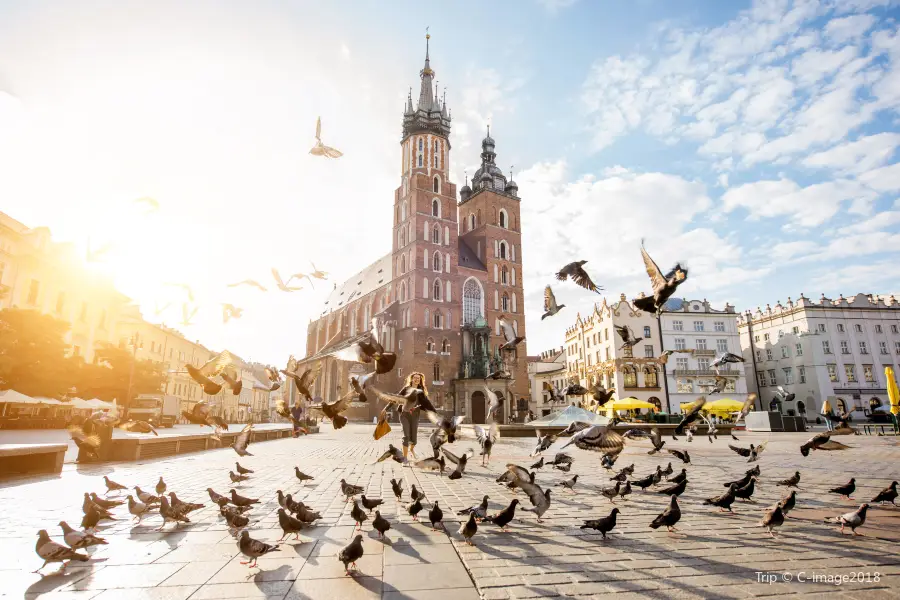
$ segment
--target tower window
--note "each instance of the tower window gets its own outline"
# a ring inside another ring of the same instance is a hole
[[[420,138],[419,137],[418,144],[418,150],[421,152],[423,149],[423,140]]]
[[[433,192],[436,193],[440,193],[440,181],[439,179],[436,175],[433,180]]]
[[[474,229],[475,227],[475,215],[470,213],[469,218],[469,226],[468,230],[470,231]]]
[[[432,231],[432,242],[436,244],[440,245],[441,241],[441,237],[439,225],[435,225]]]
[[[501,259],[506,259],[507,257],[507,247],[506,242],[501,241],[499,245],[499,254]]]
[[[442,264],[441,253],[436,251],[433,255],[433,271],[437,272],[441,272],[442,268]]]
[[[418,155],[418,160],[417,165],[418,167],[422,167],[423,165],[423,158],[421,154]]]
[[[440,204],[438,200],[434,199],[432,203],[432,216],[435,217],[440,217]]]
[[[501,298],[501,302],[502,310],[505,312],[509,312],[509,297],[505,292]]]
[[[499,215],[499,226],[502,228],[508,228],[508,218],[505,209],[501,209]]]
[[[440,280],[436,279],[433,285],[433,299],[437,301],[441,301],[442,295],[442,286]]]
[[[400,265],[399,270],[400,274],[402,274],[406,272],[406,256],[405,254],[401,256],[400,261]]]
[[[501,284],[506,285],[508,284],[509,279],[509,275],[507,267],[504,265],[501,270]],[[506,310],[505,307],[504,310]]]

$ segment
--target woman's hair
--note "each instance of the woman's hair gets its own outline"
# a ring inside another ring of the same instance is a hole
[[[419,389],[423,390],[427,396],[427,389],[425,385],[425,377],[422,373],[418,372],[413,372],[408,375],[406,379],[405,386],[412,386],[412,380],[417,374],[420,378]]]

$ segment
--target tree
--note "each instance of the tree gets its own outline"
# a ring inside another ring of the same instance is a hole
[[[0,311],[0,389],[13,389],[23,394],[34,397],[62,398],[71,387],[73,374],[73,362],[66,357],[67,345],[63,339],[69,328],[69,323],[34,310],[10,308]]]
[[[128,401],[129,380],[132,380],[131,391],[132,397],[145,393],[159,393],[166,378],[163,364],[149,360],[134,360],[133,354],[127,350],[110,345],[98,349],[95,353],[95,364],[83,364],[77,376],[75,385],[78,395],[83,398],[98,398],[109,401],[116,398],[121,406]],[[133,378],[131,371],[133,361],[134,363]]]

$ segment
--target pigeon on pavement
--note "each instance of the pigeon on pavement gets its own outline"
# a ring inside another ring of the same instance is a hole
[[[432,530],[435,530],[437,524],[441,524],[442,529],[444,524],[442,523],[443,515],[443,511],[439,506],[436,500],[429,512],[429,519],[432,525]]]
[[[231,503],[238,507],[242,507],[249,506],[253,504],[260,503],[260,499],[253,499],[241,496],[237,493],[235,489],[230,489],[231,497]]]
[[[250,560],[246,561],[241,561],[241,564],[247,564],[249,568],[258,567],[257,562],[258,558],[266,554],[279,550],[279,545],[273,545],[251,538],[247,530],[243,530],[238,541],[238,545],[240,552]]]
[[[507,507],[494,515],[485,517],[483,521],[485,523],[492,523],[498,525],[502,531],[508,531],[507,525],[514,519],[516,506],[520,503],[518,499],[513,499]]]
[[[775,537],[774,528],[783,525],[785,518],[780,504],[777,504],[768,510],[767,511],[759,525],[766,528],[771,537]]]
[[[178,523],[190,523],[190,520],[186,516],[176,509],[172,508],[167,497],[163,496],[160,499],[159,513],[163,518],[163,522],[157,530],[158,531],[162,530],[168,522],[176,522],[176,528]]]
[[[617,516],[620,512],[618,508],[613,508],[611,512],[608,516],[599,519],[585,520],[580,529],[593,529],[598,531],[602,534],[603,539],[607,539],[607,533],[611,531],[616,525]]]
[[[712,505],[720,508],[720,512],[726,511],[733,513],[733,511],[731,507],[736,497],[735,495],[736,485],[732,483],[726,492],[718,496],[704,500],[703,505]]]
[[[355,499],[350,514],[354,520],[357,526],[357,531],[361,530],[362,523],[368,519],[366,512],[361,509],[358,504]]]
[[[71,548],[75,550],[81,549],[97,545],[105,545],[109,543],[103,538],[98,537],[90,533],[77,531],[71,528],[66,521],[60,521],[59,524],[63,532],[63,537],[67,545]]]
[[[828,490],[831,493],[835,493],[848,499],[853,499],[850,497],[854,492],[856,488],[855,478],[851,478],[848,483]]]
[[[650,527],[657,530],[660,526],[666,525],[668,532],[678,531],[674,527],[681,518],[681,511],[677,501],[677,496],[673,495],[669,505],[664,511],[651,522]]]
[[[469,516],[468,520],[460,526],[458,533],[465,538],[467,545],[474,545],[472,539],[476,533],[478,528],[475,518],[475,514],[473,511]]]
[[[852,530],[853,534],[857,536],[862,535],[855,530],[865,524],[866,514],[869,504],[863,502],[856,511],[849,512],[835,518],[834,521],[841,525],[841,532],[843,535],[845,526],[849,526]]]
[[[280,526],[281,526],[284,535],[278,540],[281,541],[291,533],[295,535],[294,539],[299,540],[300,531],[306,526],[303,522],[287,513],[284,508],[280,508],[277,512]]]
[[[358,560],[364,555],[364,551],[362,541],[364,536],[357,534],[351,542],[338,553],[338,558],[344,565],[346,575],[350,575],[349,565],[351,565],[358,570],[356,562]]]
[[[457,515],[474,514],[476,519],[484,519],[487,515],[487,510],[489,497],[486,494],[482,499],[481,503],[462,510],[457,513]]]
[[[786,486],[790,488],[796,488],[800,481],[801,477],[799,471],[796,471],[792,477],[777,482],[777,485],[782,486]]]
[[[42,529],[38,533],[38,540],[35,547],[35,551],[44,562],[42,566],[32,573],[38,573],[48,564],[52,562],[61,562],[62,564],[60,571],[64,571],[69,561],[74,560],[86,562],[91,558],[87,555],[78,553],[74,550],[51,540],[47,531]]]
[[[895,500],[898,496],[898,481],[893,481],[890,485],[883,490],[871,500],[871,504],[879,503],[883,504],[886,502],[890,502],[891,504],[896,506]]]
[[[379,532],[379,537],[384,537],[384,535],[391,527],[390,522],[382,517],[379,511],[375,510],[375,517],[373,521],[373,528]]]

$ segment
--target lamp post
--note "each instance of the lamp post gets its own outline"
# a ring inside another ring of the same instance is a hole
[[[135,365],[136,361],[136,354],[140,341],[140,336],[136,331],[131,338],[131,342],[133,351],[130,369],[128,388],[127,390],[125,406],[125,418],[128,419],[132,401],[132,391]]]

